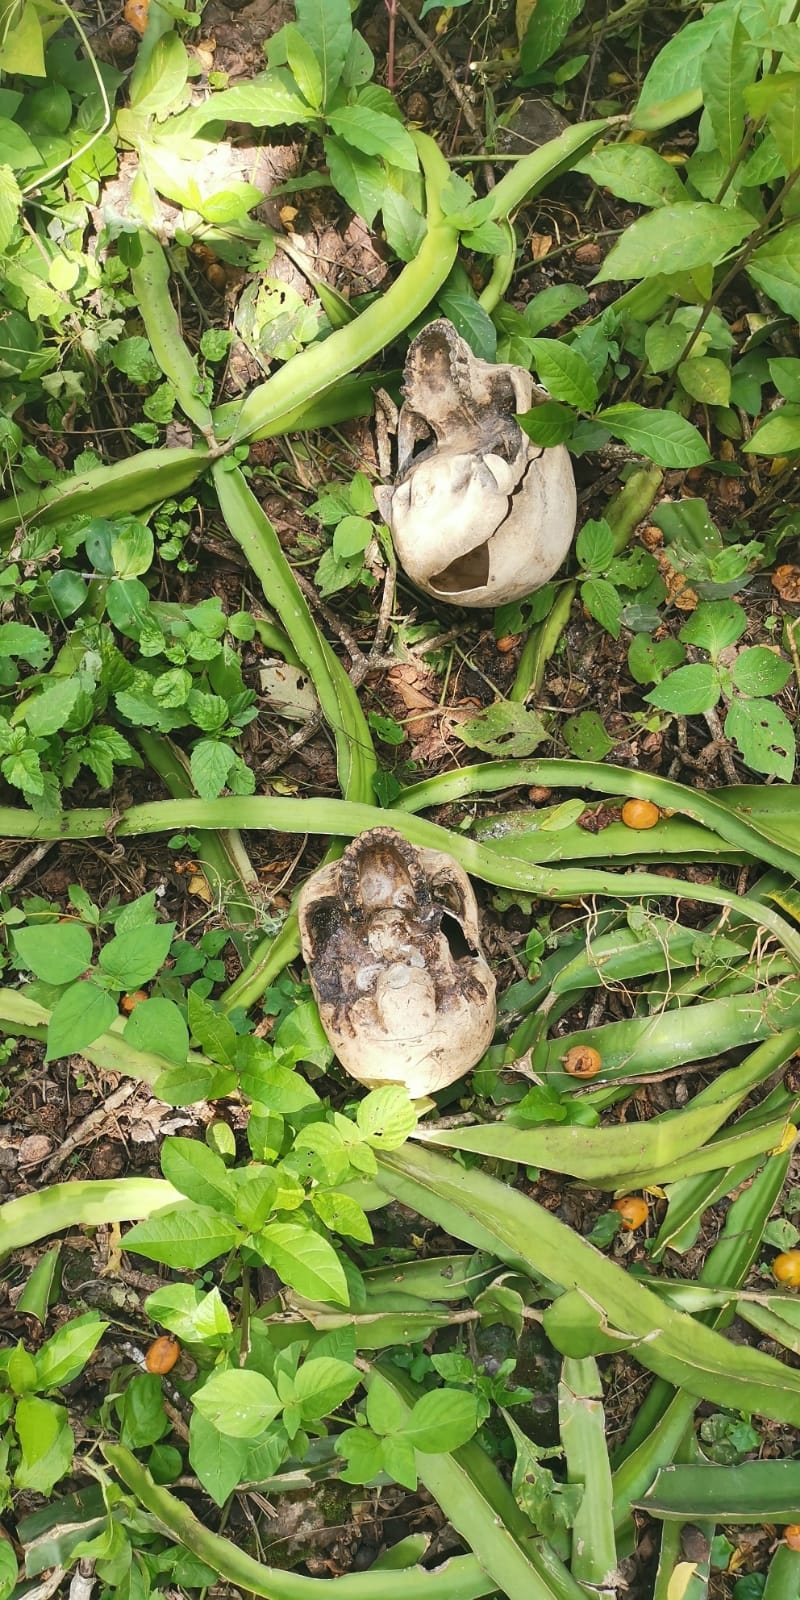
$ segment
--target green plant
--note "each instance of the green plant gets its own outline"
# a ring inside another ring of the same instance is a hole
[[[67,1322],[41,1344],[34,1354],[20,1341],[13,1348],[0,1351],[0,1506],[6,1508],[11,1502],[11,1491],[27,1489],[46,1495],[71,1470],[76,1439],[64,1404],[50,1396],[79,1376],[109,1325],[95,1313],[86,1313]]]

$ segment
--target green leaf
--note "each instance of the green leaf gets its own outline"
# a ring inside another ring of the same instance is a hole
[[[384,201],[386,190],[386,176],[380,161],[375,157],[366,155],[339,139],[327,136],[323,142],[331,180],[335,188],[352,210],[371,226]]]
[[[0,116],[0,146],[8,166],[14,170],[42,166],[41,154],[25,132],[23,128],[6,116]]]
[[[324,92],[321,66],[314,51],[298,26],[289,22],[280,31],[278,36],[285,52],[286,61],[304,97],[315,110],[321,110],[324,102]],[[278,41],[272,40],[273,45]]]
[[[195,128],[201,128],[213,121],[222,120],[247,123],[252,127],[280,127],[306,124],[314,119],[314,112],[299,92],[291,74],[282,67],[270,69],[242,84],[212,96],[193,113]]]
[[[352,1428],[336,1436],[334,1447],[336,1454],[344,1459],[346,1466],[339,1474],[344,1482],[356,1484],[367,1484],[380,1473],[383,1465],[382,1440],[367,1428]]]
[[[720,689],[718,676],[712,664],[699,663],[678,668],[644,697],[647,702],[665,710],[681,715],[692,715],[712,709],[719,701]]]
[[[491,754],[509,757],[529,755],[548,735],[543,722],[537,713],[516,702],[499,701],[482,712],[458,724],[458,737],[466,744]]]
[[[191,772],[194,785],[201,799],[210,800],[216,799],[225,785],[229,774],[237,759],[235,750],[228,744],[220,740],[206,739],[198,742],[193,748],[191,755]]]
[[[701,64],[701,85],[705,110],[713,129],[717,147],[725,166],[731,163],[740,145],[745,123],[746,105],[745,92],[755,77],[761,52],[750,40],[741,20],[737,9],[726,11],[714,35],[713,47],[708,50]]]
[[[329,113],[328,121],[335,134],[365,155],[383,157],[389,164],[411,172],[416,172],[418,167],[416,148],[410,134],[400,122],[385,113],[360,105],[350,105]]]
[[[18,1564],[14,1549],[10,1541],[3,1539],[0,1543],[0,1600],[9,1600],[17,1585],[18,1571]]]
[[[272,1052],[262,1041],[248,1037],[239,1040],[236,1056],[236,1065],[242,1092],[250,1099],[278,1114],[290,1116],[319,1101],[316,1092],[301,1074],[272,1059]]]
[[[149,54],[140,51],[131,76],[128,90],[131,107],[140,116],[152,116],[176,106],[188,78],[188,55],[182,39],[176,31],[168,31],[158,38]]]
[[[796,750],[796,739],[792,726],[781,709],[771,701],[760,699],[734,701],[729,708],[725,722],[725,735],[736,743],[746,764],[754,770],[775,776],[789,782],[794,772]]]
[[[123,1036],[131,1048],[160,1056],[171,1062],[181,1065],[186,1062],[189,1045],[188,1030],[180,1010],[174,1002],[157,996],[140,1002],[128,1018],[123,1031]]]
[[[671,411],[650,410],[632,403],[623,402],[598,412],[594,420],[637,452],[647,457],[658,465],[668,467],[686,467],[703,464],[710,459],[710,453],[702,437],[692,424]]]
[[[43,1390],[59,1387],[70,1382],[80,1374],[110,1323],[101,1321],[97,1312],[89,1312],[66,1323],[47,1339],[35,1356],[36,1370],[36,1389]]]
[[[72,983],[91,965],[93,952],[91,935],[83,924],[66,922],[48,926],[30,926],[14,930],[14,943],[23,965],[44,981],[54,984]]]
[[[310,1197],[314,1210],[329,1230],[364,1243],[373,1244],[372,1230],[365,1212],[349,1195],[332,1190],[326,1190],[319,1187],[312,1190]]]
[[[59,569],[47,581],[47,592],[60,619],[64,620],[78,610],[85,602],[88,592],[87,586],[79,574],[68,569]]]
[[[76,982],[60,996],[52,1011],[48,1028],[46,1061],[80,1051],[100,1036],[117,1017],[117,1007],[112,997],[89,980]]]
[[[13,622],[0,624],[0,657],[15,657],[38,669],[42,668],[52,655],[52,647],[48,636],[39,628]]]
[[[356,1114],[357,1125],[366,1142],[375,1149],[392,1150],[400,1147],[417,1125],[418,1118],[417,1113],[406,1089],[402,1085],[384,1085],[372,1091],[359,1103]]]
[[[577,164],[575,170],[589,176],[596,183],[623,200],[653,208],[668,204],[682,203],[686,198],[684,187],[675,168],[655,151],[631,140],[596,150]]]
[[[709,356],[694,356],[680,363],[677,370],[677,375],[686,392],[693,398],[703,403],[711,405],[727,406],[730,402],[731,390],[731,375],[729,367],[720,358]]]
[[[775,386],[784,399],[794,403],[800,404],[800,359],[793,357],[779,357],[768,360],[768,366],[771,378]],[[4,630],[0,628],[0,638]]]
[[[576,419],[575,414],[565,406],[553,401],[541,403],[528,412],[518,416],[518,420],[524,432],[535,444],[545,447],[557,445],[564,442],[570,438],[574,430]]]
[[[413,1406],[410,1416],[403,1424],[402,1435],[416,1450],[426,1454],[451,1452],[467,1442],[475,1434],[479,1421],[477,1396],[465,1390],[445,1389],[431,1391],[423,1395]]]
[[[451,320],[457,331],[479,358],[494,361],[497,341],[496,329],[490,317],[474,296],[444,287],[438,297],[439,308]]]
[[[787,403],[766,416],[755,430],[752,436],[742,447],[745,452],[771,456],[793,454],[800,450],[800,405]]]
[[[333,1247],[318,1234],[298,1224],[275,1223],[258,1235],[259,1245],[267,1261],[285,1284],[307,1299],[325,1302],[332,1300],[338,1305],[348,1305],[349,1297],[344,1271]]]
[[[577,537],[575,551],[579,564],[585,571],[600,574],[606,571],[614,558],[615,550],[615,535],[605,519],[586,521]]]
[[[114,983],[127,990],[137,989],[154,977],[165,961],[175,933],[175,923],[144,925],[116,935],[102,949],[98,959],[100,967]]]
[[[711,7],[705,16],[678,29],[658,53],[645,78],[635,112],[634,125],[640,126],[639,118],[641,113],[652,112],[664,103],[699,90],[703,66],[715,35],[727,13],[734,9],[732,4],[719,3]],[[702,103],[699,94],[695,105]]]
[[[552,285],[542,290],[529,301],[524,310],[523,317],[529,336],[534,337],[545,328],[559,322],[573,310],[587,303],[588,297],[587,291],[580,286],[569,283]]]
[[[112,542],[111,551],[115,574],[120,579],[134,578],[148,571],[153,559],[154,547],[154,536],[149,527],[142,523],[131,521],[123,526]]]
[[[161,1165],[164,1176],[187,1198],[225,1213],[230,1213],[234,1205],[236,1190],[233,1177],[220,1157],[200,1141],[181,1137],[170,1137],[165,1140],[161,1154]]]
[[[303,1421],[318,1421],[333,1412],[353,1394],[361,1381],[358,1370],[348,1363],[331,1357],[312,1357],[299,1368],[294,1381],[294,1398],[300,1406]]]
[[[248,1440],[229,1438],[216,1429],[196,1408],[191,1414],[189,1434],[189,1461],[200,1482],[217,1505],[222,1506],[238,1483],[244,1478],[250,1445]]]
[[[81,687],[79,680],[75,677],[55,681],[52,685],[26,703],[25,710],[25,720],[32,734],[38,737],[48,737],[64,728],[79,698]]]
[[[227,1438],[254,1439],[261,1435],[281,1409],[281,1402],[272,1383],[259,1372],[245,1369],[215,1371],[192,1396],[193,1405],[203,1418]]]
[[[22,201],[21,191],[9,165],[0,165],[0,251],[5,251],[12,239]]]
[[[350,48],[353,35],[349,0],[296,0],[295,13],[299,30],[316,57],[322,76],[322,106],[327,108],[340,81]]]
[[[589,578],[581,584],[581,600],[586,608],[615,639],[619,637],[622,618],[622,601],[616,586],[605,578]]]
[[[374,534],[375,530],[372,523],[366,517],[351,515],[343,517],[335,531],[333,541],[333,551],[338,560],[346,561],[358,555],[362,555]]]
[[[520,48],[520,66],[522,73],[528,76],[534,73],[553,56],[568,33],[571,24],[583,9],[585,0],[538,0],[530,14]]]
[[[400,260],[408,262],[415,258],[425,237],[427,226],[424,218],[405,196],[391,188],[385,188],[381,207],[383,226],[388,243]]]
[[[742,650],[733,666],[733,681],[737,688],[746,696],[767,696],[779,693],[786,685],[792,675],[792,667],[772,650],[761,646]]]
[[[24,1395],[17,1402],[14,1420],[14,1426],[21,1448],[21,1459],[14,1475],[15,1486],[19,1489],[33,1490],[43,1495],[49,1495],[53,1487],[69,1470],[72,1464],[75,1439],[64,1407],[32,1395]]]
[[[158,1212],[138,1224],[125,1236],[124,1248],[180,1270],[196,1270],[232,1248],[241,1238],[240,1230],[234,1221],[209,1207],[187,1200]]]
[[[796,320],[800,319],[800,222],[780,227],[773,236],[757,248],[746,264],[745,271],[754,283],[765,291],[778,307]]]
[[[744,609],[737,601],[702,601],[680,629],[680,639],[708,651],[712,659],[716,659],[721,651],[737,642],[747,627],[747,617]]]
[[[194,991],[190,991],[188,999],[188,1025],[192,1037],[206,1054],[222,1065],[232,1065],[237,1059],[237,1036],[232,1024],[210,1001],[206,1001]]]
[[[705,202],[691,202],[665,206],[633,222],[609,253],[595,278],[594,283],[620,279],[645,279],[664,273],[690,272],[702,266],[713,265],[721,260],[755,229],[758,221],[752,214],[737,207],[725,207]]]
[[[566,719],[562,729],[562,736],[570,752],[579,760],[602,761],[614,745],[614,741],[608,735],[598,712],[591,710]]]
[[[582,356],[561,341],[536,338],[531,341],[531,353],[534,366],[542,382],[554,399],[590,411],[594,408],[598,397],[597,384],[590,367]]]

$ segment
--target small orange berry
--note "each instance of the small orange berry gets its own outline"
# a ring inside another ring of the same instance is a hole
[[[162,1375],[169,1373],[177,1362],[180,1352],[180,1346],[177,1340],[171,1335],[162,1335],[153,1341],[145,1354],[145,1366],[147,1371],[153,1374]]]
[[[800,1551],[800,1524],[790,1524],[785,1527],[784,1532],[784,1536],[785,1542],[790,1549],[794,1551]]]
[[[622,1222],[622,1226],[625,1231],[632,1231],[640,1227],[646,1222],[648,1215],[648,1205],[644,1199],[634,1196],[626,1196],[614,1201],[612,1209],[616,1210],[620,1215]]]
[[[148,999],[148,995],[146,991],[140,989],[122,996],[119,1003],[121,1012],[126,1015],[130,1015],[139,1004]]]
[[[622,806],[621,817],[622,821],[627,827],[638,830],[644,830],[649,829],[656,825],[660,819],[660,810],[652,801],[637,799],[630,799]]]
[[[800,1288],[800,1249],[794,1249],[777,1255],[772,1264],[772,1272],[777,1281],[793,1288]]]
[[[586,1045],[578,1045],[570,1048],[562,1059],[564,1070],[570,1075],[584,1079],[592,1078],[600,1072],[602,1063],[600,1053],[593,1047]]]

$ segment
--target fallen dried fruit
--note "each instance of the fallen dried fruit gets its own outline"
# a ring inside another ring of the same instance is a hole
[[[772,1272],[777,1281],[793,1288],[800,1288],[800,1249],[793,1249],[777,1255],[772,1264]]]
[[[784,1536],[785,1542],[790,1549],[794,1551],[800,1551],[800,1524],[790,1524],[785,1527],[784,1532]]]
[[[614,1201],[612,1209],[616,1210],[621,1217],[623,1230],[632,1231],[642,1226],[648,1218],[649,1209],[646,1201],[639,1197],[627,1196]]]
[[[584,1045],[571,1047],[562,1059],[564,1070],[570,1075],[580,1078],[590,1078],[596,1076],[601,1069],[602,1063],[600,1053],[593,1047]]]
[[[121,1012],[126,1015],[130,1015],[139,1004],[148,999],[148,995],[146,991],[140,989],[124,995],[121,998],[119,1004]]]
[[[792,564],[785,564],[778,567],[772,575],[770,580],[781,599],[791,603],[800,603],[800,566]]]
[[[177,1362],[180,1352],[180,1346],[178,1340],[171,1335],[162,1335],[152,1342],[145,1355],[145,1367],[150,1374],[164,1375],[170,1372]]]
[[[660,819],[660,812],[658,807],[650,801],[637,799],[630,799],[623,805],[621,815],[622,822],[631,829],[646,830],[656,825]]]

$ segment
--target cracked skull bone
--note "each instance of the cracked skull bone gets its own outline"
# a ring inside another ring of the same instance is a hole
[[[439,319],[421,331],[409,347],[404,376],[404,402],[398,418],[398,471],[395,486],[376,491],[379,508],[390,529],[399,561],[412,581],[432,596],[465,606],[494,606],[518,599],[547,582],[565,559],[575,530],[576,494],[571,462],[564,446],[545,448],[534,445],[519,426],[515,414],[529,410],[535,393],[531,378],[523,368],[478,360],[447,319]]]

